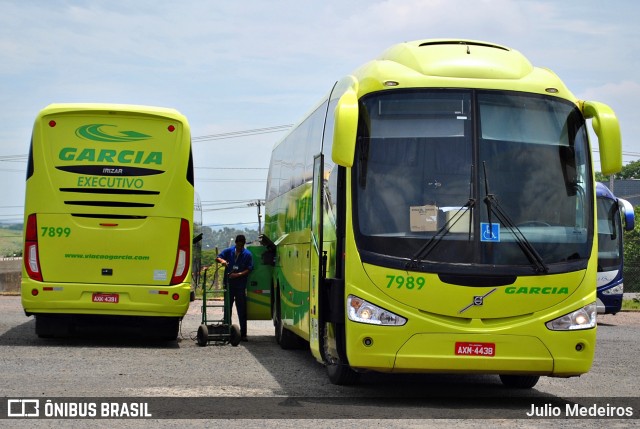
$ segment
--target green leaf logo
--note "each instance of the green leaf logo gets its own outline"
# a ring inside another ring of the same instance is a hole
[[[153,137],[142,133],[134,131],[125,131],[109,130],[111,133],[104,130],[103,127],[110,127],[117,128],[117,125],[103,124],[88,124],[77,128],[75,134],[82,139],[104,142],[113,142],[118,143],[141,141]]]

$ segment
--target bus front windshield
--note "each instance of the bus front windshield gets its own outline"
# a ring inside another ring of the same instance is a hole
[[[622,263],[622,226],[617,203],[614,199],[597,197],[597,203],[598,233],[598,271],[601,272],[619,270]]]
[[[409,91],[389,91],[367,95],[361,100],[358,139],[353,179],[354,211],[354,229],[363,260],[394,267],[410,264],[416,269],[439,272],[462,268],[480,273],[488,268],[513,274],[584,269],[591,253],[593,212],[587,136],[584,119],[574,104],[555,97],[502,91],[458,90],[413,90]]]

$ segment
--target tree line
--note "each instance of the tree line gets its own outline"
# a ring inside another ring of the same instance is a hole
[[[625,292],[640,292],[640,229],[636,227],[633,231],[624,231],[624,284]],[[613,175],[614,180],[640,179],[640,160],[629,163],[622,167],[621,171]],[[610,176],[606,176],[599,172],[596,172],[596,180],[608,185]],[[635,218],[640,221],[640,212],[639,207],[634,207]]]
[[[625,292],[640,292],[640,228],[637,227],[633,230],[624,232],[624,265],[623,269],[624,277],[624,288]],[[640,207],[634,207],[635,218],[640,221]]]
[[[207,266],[213,263],[218,253],[224,249],[233,245],[236,236],[241,234],[245,236],[248,244],[258,240],[258,231],[253,229],[246,228],[242,229],[227,227],[220,229],[213,229],[207,226],[202,226],[200,232],[203,234],[201,243],[202,257],[202,266]]]
[[[636,161],[633,161],[622,167],[621,171],[613,175],[613,179],[617,180],[640,179],[640,160]],[[600,172],[596,172],[595,177],[597,182],[602,182],[606,184],[609,182],[610,176],[605,176]]]

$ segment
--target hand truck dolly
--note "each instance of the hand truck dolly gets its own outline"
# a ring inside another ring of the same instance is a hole
[[[197,345],[205,347],[210,341],[220,345],[230,344],[237,347],[241,340],[241,335],[240,328],[236,325],[231,323],[231,314],[229,286],[225,276],[222,288],[216,289],[213,281],[208,287],[206,279],[208,268],[204,268],[202,287],[203,294],[202,297],[202,320],[197,332]],[[214,277],[222,265],[216,264]]]

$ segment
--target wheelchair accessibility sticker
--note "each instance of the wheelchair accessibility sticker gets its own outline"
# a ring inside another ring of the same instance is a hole
[[[500,225],[497,223],[491,223],[481,222],[481,242],[500,242]]]

